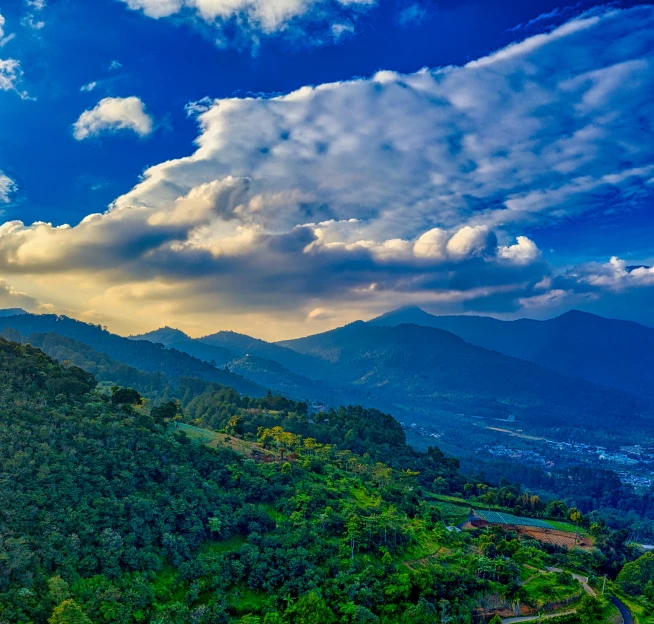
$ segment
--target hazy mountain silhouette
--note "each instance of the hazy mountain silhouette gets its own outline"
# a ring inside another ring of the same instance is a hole
[[[504,321],[488,317],[470,316],[434,316],[416,307],[406,307],[389,313],[370,321],[370,325],[396,326],[408,322],[449,331],[461,337],[467,342],[541,365],[556,371],[644,396],[654,397],[654,329],[634,322],[605,318],[592,314],[574,310],[552,319],[542,321],[527,319]]]

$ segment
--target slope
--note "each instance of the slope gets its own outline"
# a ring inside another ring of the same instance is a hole
[[[330,380],[338,377],[338,372],[321,360],[295,351],[275,343],[271,343],[239,333],[228,331],[221,332],[200,338],[200,342],[227,349],[241,357],[252,356],[276,362],[293,373],[312,379]]]
[[[369,322],[373,325],[393,326],[409,323],[451,331],[469,343],[542,365],[567,375],[579,377],[603,385],[610,386],[643,396],[654,397],[654,385],[650,382],[654,377],[654,329],[632,322],[606,318],[578,311],[571,311],[558,317],[543,321],[524,319],[513,321],[503,321],[487,317],[463,316],[433,316],[414,306],[393,311]]]
[[[408,405],[427,413],[440,409],[475,416],[514,419],[520,423],[541,429],[559,428],[612,429],[633,430],[641,426],[651,430],[649,405],[643,400],[629,394],[566,376],[548,369],[469,344],[455,334],[438,329],[406,324],[395,327],[378,326],[357,322],[342,328],[306,338],[281,343],[299,352],[318,357],[337,365],[352,384],[370,391],[396,405]]]
[[[419,455],[404,447],[402,432],[390,416],[349,408],[330,415],[337,423],[334,438],[326,424],[311,438],[278,427],[262,427],[256,444],[251,436],[234,435],[166,421],[165,410],[121,402],[94,390],[94,377],[76,367],[60,365],[32,347],[0,340],[0,534],[0,621],[64,624],[163,622],[173,624],[287,624],[349,622],[392,624],[435,621],[436,604],[445,605],[450,621],[467,622],[487,617],[479,605],[495,603],[533,573],[531,566],[577,564],[580,572],[599,576],[612,562],[617,573],[627,552],[610,531],[600,529],[614,550],[613,557],[571,558],[559,552],[554,559],[534,541],[504,540],[505,535],[449,532],[440,520],[452,506],[471,505],[477,492],[468,493],[467,501],[448,497],[445,505],[430,491],[432,480],[451,493],[461,493],[464,481],[436,448]],[[252,401],[231,390],[225,410],[244,417],[263,417],[277,396]],[[492,504],[509,493],[525,514],[545,511],[542,501],[515,488],[486,489],[483,494]],[[361,441],[376,454],[395,450],[395,460],[407,459],[397,470],[366,454],[362,457],[347,450],[357,439]],[[551,574],[551,595],[574,597],[575,587]],[[299,405],[290,405],[284,419],[297,421]]]
[[[80,341],[97,351],[104,353],[113,359],[143,371],[162,373],[172,379],[183,377],[196,377],[234,387],[240,392],[255,396],[265,395],[266,389],[249,380],[224,370],[220,370],[210,364],[183,352],[173,349],[167,349],[162,345],[143,340],[133,340],[113,334],[99,326],[85,323],[64,316],[23,314],[9,317],[0,317],[0,330],[11,328],[16,330],[24,336],[34,333],[54,333]]]

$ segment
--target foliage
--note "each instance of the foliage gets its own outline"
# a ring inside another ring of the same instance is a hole
[[[318,622],[381,624],[433,622],[436,618],[456,624],[470,623],[482,597],[499,594],[509,600],[521,600],[522,562],[535,560],[598,572],[608,554],[558,551],[498,529],[460,533],[446,528],[439,511],[427,503],[430,488],[462,493],[467,480],[458,473],[458,463],[434,448],[422,454],[406,446],[401,428],[388,415],[354,406],[326,412],[318,419],[305,404],[270,395],[254,399],[198,379],[181,378],[176,388],[180,403],[172,399],[150,408],[137,391],[118,387],[111,396],[97,390],[93,376],[70,364],[58,364],[35,348],[0,340],[0,617],[1,623],[70,624],[97,622],[132,624],[144,622],[210,624],[298,624]],[[484,487],[478,481],[469,495],[519,501],[524,513],[543,509],[531,494]],[[179,417],[196,424],[229,431],[206,431],[194,438],[178,427]],[[555,574],[542,573],[555,587],[563,581]]]
[[[654,553],[648,552],[636,560],[625,565],[618,576],[617,581],[620,587],[627,593],[633,596],[644,595],[647,585],[654,582]]]

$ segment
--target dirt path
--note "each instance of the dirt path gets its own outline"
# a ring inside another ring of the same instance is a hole
[[[541,616],[537,615],[531,616],[526,616],[506,618],[502,620],[503,624],[510,624],[522,622],[527,622],[532,621],[549,619],[561,616],[562,615],[568,615],[572,614],[576,612],[576,610],[572,610],[564,611]]]

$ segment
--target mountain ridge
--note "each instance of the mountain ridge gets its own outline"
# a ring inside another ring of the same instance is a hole
[[[400,308],[369,321],[370,325],[393,326],[409,321],[425,326],[451,331],[469,343],[537,364],[564,374],[654,399],[654,389],[650,381],[654,376],[654,329],[634,322],[607,318],[574,309],[548,320],[520,319],[509,321],[480,316],[436,316],[421,310]]]
[[[632,395],[558,373],[547,368],[468,343],[452,332],[410,324],[388,327],[357,323],[321,334],[282,343],[301,352],[323,358],[348,372],[351,384],[377,393],[394,404],[401,395],[422,411],[436,407],[471,414],[492,414],[496,417],[516,415],[527,424],[537,427],[539,418],[543,426],[588,428],[593,419],[609,428],[610,421],[635,424],[650,409],[648,403]]]

